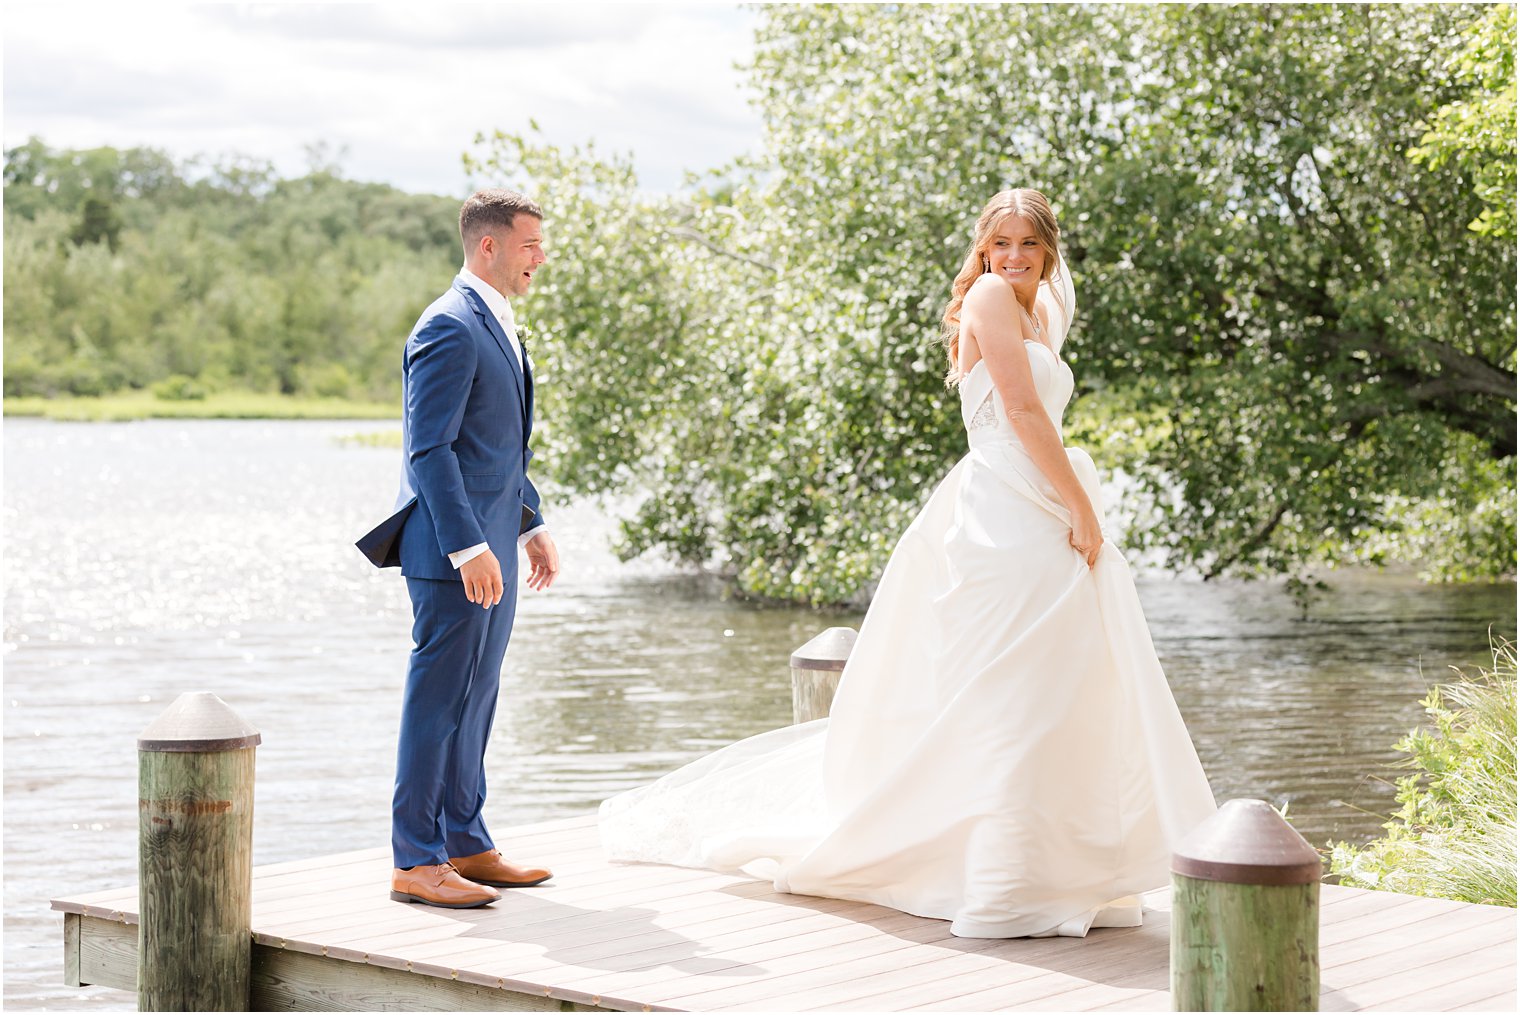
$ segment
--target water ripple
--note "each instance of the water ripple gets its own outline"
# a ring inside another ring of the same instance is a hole
[[[398,452],[337,444],[335,437],[386,424],[205,421],[76,425],[12,419],[5,423],[5,960],[6,1006],[131,1010],[135,999],[117,991],[61,987],[61,919],[46,910],[50,896],[124,884],[136,879],[136,735],[181,692],[215,691],[262,731],[255,816],[255,862],[273,862],[387,843],[394,744],[411,617],[402,580],[367,566],[350,543],[383,515],[395,492]],[[725,743],[790,721],[788,654],[825,626],[858,623],[858,615],[744,606],[655,562],[618,563],[606,547],[614,522],[593,504],[550,509],[566,571],[549,594],[524,592],[487,764],[493,779],[488,814],[496,827],[584,811],[598,801]],[[1280,592],[1264,586],[1146,580],[1140,588],[1156,642],[1217,794],[1285,801],[1310,841],[1374,835],[1392,793],[1374,774],[1400,733],[1420,720],[1418,697],[1454,663],[1481,660],[1489,623],[1514,635],[1514,585],[1433,589],[1403,578],[1344,576],[1306,624]]]

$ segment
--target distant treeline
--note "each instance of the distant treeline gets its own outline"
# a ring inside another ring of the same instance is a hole
[[[97,394],[152,387],[168,398],[226,389],[387,400],[398,395],[400,345],[422,307],[446,286],[459,263],[456,198],[404,193],[389,186],[344,180],[330,169],[315,169],[299,179],[279,179],[269,165],[229,159],[219,164],[183,163],[151,148],[57,150],[36,139],[4,153],[5,395]]]

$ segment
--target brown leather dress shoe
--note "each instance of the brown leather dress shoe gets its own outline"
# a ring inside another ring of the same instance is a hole
[[[480,907],[499,900],[500,894],[490,888],[462,877],[451,863],[434,865],[421,865],[408,869],[397,868],[393,870],[390,895],[391,900],[409,903],[419,903],[445,908],[459,909]]]
[[[463,877],[479,884],[502,888],[515,888],[535,886],[548,880],[553,876],[547,869],[518,866],[504,859],[499,851],[495,849],[464,858],[450,858],[450,862]]]

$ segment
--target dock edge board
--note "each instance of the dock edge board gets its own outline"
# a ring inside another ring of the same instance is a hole
[[[365,963],[287,950],[252,942],[250,1011],[597,1011],[614,1010]],[[64,911],[64,983],[70,987],[101,986],[137,992],[138,928],[135,923]]]

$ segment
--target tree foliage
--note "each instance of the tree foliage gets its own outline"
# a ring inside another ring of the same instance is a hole
[[[1430,156],[1432,122],[1466,137],[1453,111],[1513,87],[1513,67],[1472,33],[1505,31],[1483,8],[1422,6],[781,6],[763,8],[751,76],[767,132],[764,156],[708,175],[675,196],[640,195],[628,164],[497,135],[476,154],[483,176],[539,188],[558,236],[551,285],[531,299],[548,339],[558,473],[572,488],[648,490],[626,548],[665,547],[682,559],[727,567],[747,592],[824,602],[859,598],[914,509],[964,448],[953,393],[944,390],[936,323],[979,207],[995,190],[1018,185],[1043,189],[1060,212],[1081,312],[1067,352],[1080,382],[1072,425],[1104,467],[1125,469],[1146,506],[1128,539],[1206,574],[1292,573],[1342,561],[1420,560],[1435,577],[1485,577],[1513,571],[1515,415],[1515,228],[1485,214],[1491,138],[1444,159]]]
[[[1429,131],[1410,155],[1435,170],[1453,162],[1471,181],[1474,193],[1484,206],[1481,214],[1468,225],[1476,232],[1497,238],[1514,237],[1516,226],[1516,80],[1515,76],[1516,14],[1513,4],[1492,4],[1480,22],[1471,28],[1466,46],[1449,62],[1447,69],[1455,79],[1469,89],[1468,93],[1436,111]]]
[[[5,393],[9,395],[99,394],[169,382],[172,390],[245,390],[390,399],[399,393],[399,347],[420,309],[447,284],[459,260],[454,199],[406,194],[386,186],[356,183],[322,170],[298,179],[279,179],[267,166],[234,157],[210,165],[177,163],[149,149],[58,151],[36,139],[5,152]]]

